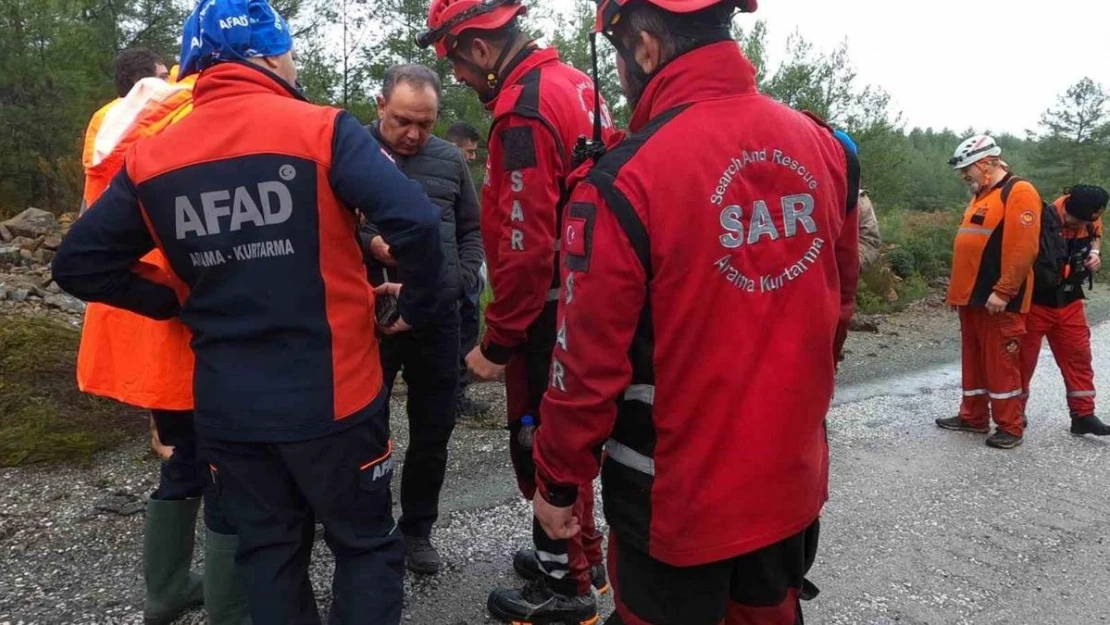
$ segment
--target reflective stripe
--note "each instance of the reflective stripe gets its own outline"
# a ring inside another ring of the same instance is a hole
[[[1075,391],[1067,393],[1067,397],[1072,397],[1076,398],[1081,397],[1092,397],[1096,396],[1096,391],[1092,390],[1088,391]]]
[[[1003,400],[1023,396],[1023,392],[1022,388],[1017,390],[1005,393],[988,393],[989,397],[996,400]]]
[[[970,397],[983,395],[987,395],[988,391],[985,389],[976,389],[972,390],[963,390],[963,397]]]
[[[569,554],[552,554],[548,552],[537,550],[536,555],[540,562],[549,563],[556,563],[558,564],[569,565]]]
[[[655,474],[655,465],[653,459],[638,452],[615,440],[609,439],[605,446],[606,456],[616,462],[639,472],[654,476]]]
[[[558,301],[560,296],[560,288],[553,288],[548,291],[545,301],[551,302],[552,301]]]
[[[636,401],[651,405],[654,403],[655,388],[653,385],[641,384],[634,384],[629,386],[624,395],[624,399],[631,401]]]
[[[959,234],[970,234],[989,235],[993,234],[994,230],[989,228],[977,227],[965,226],[959,228]]]

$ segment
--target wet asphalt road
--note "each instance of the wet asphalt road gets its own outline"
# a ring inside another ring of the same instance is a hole
[[[1068,433],[1062,382],[1048,352],[1043,352],[1029,411],[1030,425],[1024,446],[1010,452],[985,448],[982,436],[943,431],[932,425],[934,417],[954,414],[960,397],[958,367],[940,362],[947,352],[939,351],[887,379],[858,374],[840,390],[829,418],[832,465],[831,499],[824,514],[821,549],[811,577],[823,593],[805,606],[807,623],[828,624],[1085,624],[1110,622],[1110,545],[1108,541],[1110,441],[1072,438]],[[0,625],[75,623],[140,623],[142,594],[142,515],[122,516],[96,513],[94,506],[108,493],[123,491],[144,497],[154,485],[157,467],[137,444],[105,456],[92,468],[10,469],[0,473]],[[443,502],[444,514],[435,538],[449,566],[440,576],[407,581],[405,623],[420,625],[474,625],[487,622],[484,598],[492,586],[518,583],[510,571],[511,553],[529,543],[530,509],[516,494],[506,453],[506,434],[487,425],[462,425],[456,430]],[[321,541],[315,551],[311,575],[323,611],[330,601],[331,558]],[[1110,324],[1094,330],[1097,383],[1104,390],[1110,365]],[[499,405],[501,389],[487,384],[474,390]],[[408,442],[403,418],[394,419],[399,450]],[[205,623],[202,610],[178,623]],[[603,599],[604,612],[611,610],[611,599]]]

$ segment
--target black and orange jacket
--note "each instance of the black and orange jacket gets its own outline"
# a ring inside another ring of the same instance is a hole
[[[563,287],[558,309],[558,335],[534,449],[539,487],[547,500],[565,506],[599,471],[597,447],[606,447],[601,475],[608,523],[619,538],[669,565],[685,567],[730,559],[792,536],[814,522],[827,498],[828,450],[824,422],[833,394],[837,352],[853,310],[858,278],[858,165],[827,127],[756,91],[755,70],[735,42],[721,42],[690,51],[667,64],[648,83],[630,122],[631,134],[611,148],[591,169],[576,171],[563,217]]]
[[[1038,253],[1043,202],[1033,185],[1025,180],[1013,184],[1006,204],[1002,199],[1002,190],[1012,176],[1008,174],[1005,178],[973,199],[966,210],[954,243],[952,267],[947,302],[951,306],[985,306],[992,292],[1009,302],[1006,311],[1028,313],[1032,298],[1033,264]]]
[[[1035,288],[1032,301],[1034,306],[1043,306],[1051,308],[1062,308],[1086,297],[1082,286],[1090,276],[1089,271],[1077,263],[1070,262],[1065,268],[1062,284],[1049,288]],[[1078,259],[1082,262],[1088,257],[1094,243],[1102,238],[1104,230],[1100,219],[1098,221],[1077,227],[1069,227],[1065,224],[1062,231],[1067,244],[1069,260]],[[1053,204],[1063,224],[1066,214],[1065,206],[1066,195],[1057,199]]]
[[[506,364],[512,352],[524,344],[546,307],[556,306],[559,284],[556,256],[559,240],[559,209],[565,198],[566,179],[573,170],[572,153],[578,137],[593,135],[594,84],[588,76],[561,61],[555,49],[532,50],[509,73],[498,96],[487,105],[493,114],[485,179],[482,192],[481,230],[494,297],[485,310],[486,330],[482,345],[483,354],[494,363]],[[604,137],[611,133],[611,121],[603,109]]]
[[[371,135],[348,113],[307,103],[279,77],[249,64],[224,63],[202,72],[194,89],[194,112],[175,125],[136,144],[125,159],[125,166],[93,208],[73,226],[53,262],[54,278],[62,288],[77,296],[164,320],[178,314],[193,334],[196,427],[201,434],[222,440],[276,442],[303,440],[333,433],[371,415],[384,399],[374,320],[375,300],[356,235],[356,206],[388,236],[405,286],[400,303],[403,317],[415,326],[427,320],[435,308],[438,271],[443,261],[439,232],[439,210],[394,165]],[[180,282],[177,292],[159,281],[137,260],[157,246]]]

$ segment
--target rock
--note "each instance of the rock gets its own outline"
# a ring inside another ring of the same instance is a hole
[[[856,316],[849,321],[849,331],[856,332],[860,332],[879,333],[879,326],[873,319]]]
[[[145,510],[145,503],[134,495],[122,492],[116,492],[99,502],[94,506],[97,511],[112,513],[122,516],[130,516],[136,514]]]
[[[25,302],[30,294],[29,290],[25,289],[13,289],[9,297],[12,301],[19,302]]]
[[[40,249],[36,249],[32,255],[32,260],[37,263],[41,264],[45,263],[45,254],[48,250]]]
[[[34,239],[26,239],[24,238],[20,245],[21,249],[25,249],[34,252],[38,250],[41,246],[45,240],[45,237],[39,237]]]
[[[892,286],[888,291],[885,296],[886,301],[892,304],[897,302],[899,300],[899,296],[896,290]]]
[[[8,228],[0,223],[0,240],[7,242],[13,240],[14,236]]]
[[[44,299],[45,304],[50,307],[59,309],[76,314],[83,313],[85,309],[84,303],[68,295],[62,294],[49,294]]]
[[[53,294],[61,294],[62,292],[61,288],[55,283],[51,283],[46,289],[48,293]]]
[[[929,282],[929,286],[938,289],[947,289],[950,281],[948,277],[942,277],[944,276],[935,278]]]
[[[28,261],[33,261],[33,252],[27,249],[20,249],[19,251],[21,259]]]
[[[56,253],[47,249],[41,249],[37,251],[42,253],[43,261],[41,261],[45,264],[51,263]]]
[[[17,264],[21,258],[20,253],[20,249],[16,246],[8,245],[10,246],[0,246],[0,265],[7,264]]]
[[[52,251],[57,250],[60,246],[62,242],[62,238],[58,236],[52,236],[44,238],[43,246],[47,249]]]
[[[9,289],[5,284],[0,283],[0,301],[3,301],[7,299],[9,295]]]
[[[2,223],[13,235],[33,238],[55,234],[59,229],[59,225],[52,213],[36,208],[29,208],[17,216]]]

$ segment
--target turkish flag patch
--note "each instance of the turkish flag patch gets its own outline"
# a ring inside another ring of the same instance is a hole
[[[562,226],[561,239],[561,248],[564,254],[566,267],[572,271],[588,272],[592,251],[592,241],[594,225],[597,210],[595,205],[586,203],[572,203],[566,210]]]
[[[566,222],[562,239],[565,251],[569,254],[579,255],[581,256],[586,254],[586,236],[587,220],[584,218],[570,218]]]

